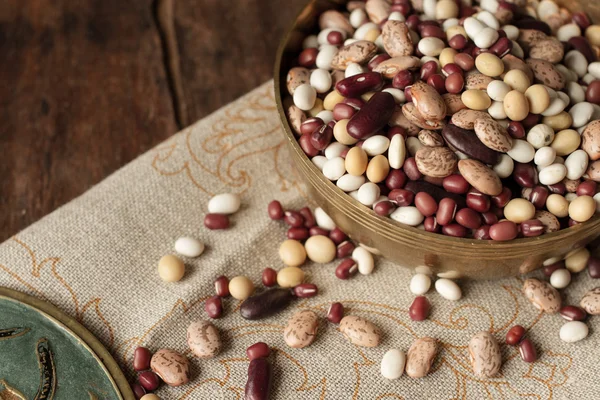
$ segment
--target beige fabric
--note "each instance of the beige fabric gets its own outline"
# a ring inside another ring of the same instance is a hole
[[[259,286],[261,270],[266,267],[281,268],[276,249],[285,236],[285,226],[266,217],[266,204],[275,197],[290,208],[305,204],[302,188],[297,182],[287,156],[272,95],[272,83],[268,83],[175,136],[131,163],[79,198],[0,245],[0,284],[36,295],[61,307],[90,328],[108,347],[133,379],[131,356],[135,346],[170,347],[186,353],[185,332],[190,321],[205,318],[202,301],[213,294],[213,279],[219,275],[247,275]],[[230,298],[225,301],[225,316],[215,322],[225,341],[224,351],[215,360],[193,360],[193,382],[180,388],[162,388],[158,394],[164,399],[242,399],[247,367],[244,350],[252,343],[263,340],[277,349],[272,357],[274,368],[273,399],[591,399],[600,397],[598,373],[600,317],[590,320],[592,335],[581,343],[565,344],[557,336],[563,321],[559,315],[540,315],[520,293],[521,281],[515,278],[498,281],[461,283],[465,296],[458,302],[446,301],[433,291],[427,295],[434,306],[430,320],[412,323],[406,312],[413,296],[407,291],[411,272],[380,259],[373,274],[341,281],[334,277],[334,265],[305,265],[309,281],[318,284],[322,293],[316,298],[298,302],[277,317],[255,322],[245,321],[236,310],[238,303]],[[291,349],[283,342],[282,329],[293,312],[308,307],[323,316],[332,301],[342,301],[349,313],[365,316],[380,327],[385,335],[379,348],[361,349],[346,342],[334,326],[323,320],[316,343],[305,349]],[[500,378],[477,379],[470,370],[466,345],[475,332],[491,329],[501,342],[508,328],[517,322],[528,328],[542,358],[534,364],[523,363],[515,349],[503,346],[504,364]],[[416,337],[433,336],[441,341],[443,348],[429,377],[417,380],[405,376],[393,382],[380,376],[380,358],[393,346],[406,351]],[[187,272],[181,283],[161,283],[156,271],[158,258],[173,251],[173,242],[181,235],[196,235],[208,245],[203,257],[186,260]],[[233,218],[232,230],[211,232],[204,229],[202,222],[211,193],[230,192],[242,193],[243,207]],[[566,292],[566,303],[577,303],[584,292],[598,285],[582,272]]]

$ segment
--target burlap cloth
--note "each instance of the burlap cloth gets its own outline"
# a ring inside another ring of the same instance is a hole
[[[192,320],[207,318],[203,308],[204,299],[214,294],[213,281],[218,275],[248,275],[259,287],[261,271],[266,267],[281,268],[277,250],[286,233],[284,225],[267,218],[266,206],[271,199],[279,199],[284,206],[299,207],[306,204],[303,188],[296,179],[286,151],[273,98],[272,83],[268,83],[181,132],[139,158],[75,200],[8,240],[0,248],[0,285],[24,291],[51,302],[77,318],[103,341],[133,381],[132,354],[138,344],[155,350],[166,346],[188,354],[185,330]],[[589,320],[590,336],[582,342],[570,344],[560,341],[558,332],[564,322],[560,316],[537,313],[520,292],[521,280],[517,278],[485,282],[462,282],[463,299],[454,303],[443,299],[433,290],[427,295],[433,305],[431,317],[425,322],[411,322],[407,312],[413,296],[408,289],[411,272],[379,258],[374,274],[341,281],[334,276],[334,265],[305,265],[309,281],[319,285],[319,297],[297,301],[279,316],[256,322],[245,321],[237,311],[238,301],[226,298],[224,317],[215,321],[226,344],[217,359],[201,360],[190,356],[194,368],[191,383],[179,388],[164,387],[157,393],[164,399],[242,399],[248,363],[244,351],[251,344],[262,340],[274,347],[273,399],[600,399],[599,317]],[[366,350],[349,344],[332,325],[323,320],[317,340],[306,349],[291,349],[283,342],[282,331],[287,319],[297,310],[310,307],[323,317],[331,301],[342,301],[349,313],[365,316],[380,327],[384,334],[380,347]],[[501,376],[490,380],[474,377],[468,359],[467,343],[476,332],[490,329],[502,343],[508,327],[518,323],[530,329],[529,336],[536,345],[541,359],[530,365],[521,360],[516,349],[503,346],[504,363]],[[384,352],[393,347],[406,351],[416,337],[436,336],[443,346],[430,375],[420,380],[404,376],[391,382],[380,376],[380,362]],[[181,235],[197,236],[207,244],[207,251],[198,259],[186,259],[187,273],[179,283],[163,283],[156,272],[158,258],[173,251],[173,242]],[[243,207],[232,219],[234,227],[225,231],[207,231],[202,225],[208,199],[220,191],[241,193]],[[582,272],[565,291],[567,303],[577,303],[584,292],[598,285]]]

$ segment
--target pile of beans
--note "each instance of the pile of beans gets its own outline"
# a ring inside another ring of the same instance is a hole
[[[389,217],[401,223],[450,236],[502,241],[536,236],[587,221],[597,212],[600,202],[597,186],[600,176],[600,25],[592,25],[584,13],[572,13],[551,1],[499,0],[423,0],[369,0],[348,2],[346,11],[329,10],[319,16],[320,31],[305,38],[297,63],[287,74],[287,97],[284,102],[288,120],[304,152],[330,181],[379,215]]]

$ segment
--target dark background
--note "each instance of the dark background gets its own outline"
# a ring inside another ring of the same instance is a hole
[[[0,241],[4,240],[85,191],[114,171],[179,130],[238,97],[271,78],[276,49],[283,32],[306,1],[301,0],[53,0],[3,0],[0,4],[0,200]]]

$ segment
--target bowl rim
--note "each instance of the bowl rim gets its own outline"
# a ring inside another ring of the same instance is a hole
[[[431,232],[404,224],[387,217],[379,216],[370,208],[357,201],[324,176],[314,163],[308,157],[301,148],[289,124],[283,104],[282,87],[281,83],[283,78],[281,66],[287,45],[298,23],[299,17],[308,10],[310,6],[319,0],[310,0],[300,9],[289,28],[285,32],[278,46],[274,68],[274,93],[278,115],[285,137],[302,164],[295,167],[307,169],[310,173],[307,177],[314,177],[328,192],[328,196],[337,196],[346,210],[357,209],[357,216],[363,216],[359,220],[349,215],[348,211],[343,211],[346,215],[355,220],[363,226],[372,226],[391,238],[396,239],[400,236],[422,246],[429,242],[441,241],[452,247],[459,253],[466,251],[481,251],[485,253],[519,249],[525,253],[532,250],[531,246],[557,242],[561,242],[581,233],[591,233],[600,229],[600,217],[597,213],[588,221],[560,230],[535,237],[525,238],[518,238],[508,241],[480,240],[469,238],[459,238]],[[434,243],[437,248],[439,243]]]

